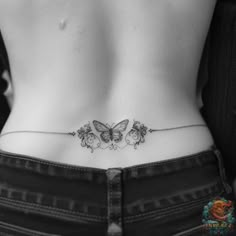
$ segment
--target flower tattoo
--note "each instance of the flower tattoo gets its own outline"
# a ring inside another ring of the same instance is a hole
[[[127,134],[125,139],[128,145],[133,145],[136,150],[137,146],[138,145],[145,142],[145,138],[144,137],[147,133],[147,127],[142,124],[138,121],[134,121],[134,123],[132,128]]]
[[[112,126],[108,124],[104,124],[96,120],[92,121],[93,126],[93,130],[90,123],[86,124],[78,130],[77,129],[78,136],[81,140],[81,146],[89,148],[93,153],[96,148],[102,149],[106,149],[115,150],[122,149],[129,145],[134,147],[136,150],[138,145],[145,142],[144,136],[147,134],[147,127],[142,124],[138,121],[134,121],[131,129],[124,137],[124,133],[128,127],[129,121],[128,119],[125,119],[116,124],[117,125]]]
[[[138,145],[145,143],[145,137],[148,133],[152,133],[158,131],[170,130],[190,127],[197,126],[207,126],[204,124],[194,124],[176,127],[171,128],[159,129],[150,129],[139,121],[133,121],[133,124],[127,119],[121,121],[114,125],[105,124],[99,121],[94,120],[90,126],[90,123],[86,124],[77,131],[78,136],[81,140],[81,146],[86,147],[92,151],[93,153],[95,149],[99,149],[104,150],[104,149],[115,150],[123,149],[128,146],[133,146],[136,150]],[[73,132],[68,134],[75,136],[75,132]]]
[[[78,131],[77,129],[78,136],[81,140],[81,145],[82,147],[86,147],[92,150],[91,151],[91,152],[95,151],[93,150],[100,147],[101,143],[99,139],[92,131],[90,124],[86,124],[81,128]]]

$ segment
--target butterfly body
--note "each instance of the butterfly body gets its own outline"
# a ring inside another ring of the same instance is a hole
[[[116,143],[118,143],[122,141],[123,136],[122,131],[123,133],[126,129],[129,122],[127,119],[120,122],[113,127],[109,127],[109,126],[102,123],[98,121],[94,120],[93,123],[96,130],[101,133],[100,136],[103,142],[108,143],[113,141]]]

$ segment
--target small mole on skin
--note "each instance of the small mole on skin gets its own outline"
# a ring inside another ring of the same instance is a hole
[[[61,19],[59,23],[59,26],[60,30],[64,30],[66,28],[67,24],[67,20],[65,19]]]

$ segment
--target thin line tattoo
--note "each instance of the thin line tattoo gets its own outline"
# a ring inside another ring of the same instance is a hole
[[[14,133],[34,133],[51,134],[77,136],[81,141],[80,143],[82,147],[85,147],[91,150],[92,154],[95,149],[107,149],[114,150],[123,149],[128,146],[133,146],[134,149],[137,149],[137,146],[145,142],[145,136],[150,133],[161,131],[166,131],[185,128],[193,127],[202,126],[206,127],[206,124],[195,124],[159,129],[150,129],[142,123],[138,121],[133,120],[133,123],[128,131],[127,130],[129,123],[132,123],[127,119],[125,119],[114,125],[105,124],[99,121],[95,120],[92,121],[92,124],[89,122],[81,127],[77,131],[67,132],[59,132],[37,131],[27,130],[11,131],[0,134],[0,138],[6,135]]]

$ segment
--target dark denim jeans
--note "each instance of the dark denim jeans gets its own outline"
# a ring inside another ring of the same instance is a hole
[[[176,158],[168,160],[137,165],[124,168],[115,168],[103,169],[64,164],[40,159],[33,157],[0,150],[0,235],[35,236],[50,236],[54,235],[69,236],[129,236],[208,235],[201,222],[203,206],[216,196],[223,196],[230,200],[230,187],[226,181],[221,154],[216,148],[212,146],[212,149],[191,155]]]

